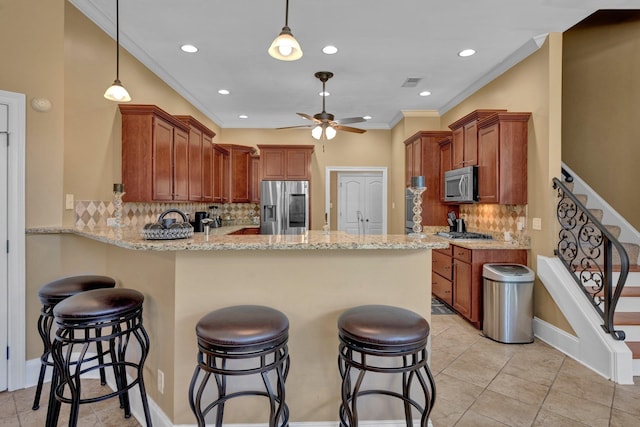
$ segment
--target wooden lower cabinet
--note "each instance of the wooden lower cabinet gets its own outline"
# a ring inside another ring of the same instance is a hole
[[[483,311],[483,280],[482,275],[483,265],[487,263],[510,263],[527,265],[527,250],[499,249],[470,249],[450,244],[450,249],[440,250],[434,250],[432,254],[432,294],[450,306],[478,329],[482,329]]]

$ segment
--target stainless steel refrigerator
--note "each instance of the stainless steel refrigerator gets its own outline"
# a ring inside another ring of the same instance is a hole
[[[261,234],[304,234],[309,228],[309,181],[261,181]]]

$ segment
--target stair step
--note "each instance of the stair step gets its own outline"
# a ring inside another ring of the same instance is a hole
[[[607,230],[617,239],[619,238],[621,231],[621,227],[613,225],[604,225]]]
[[[640,297],[640,286],[633,286],[629,287],[625,286],[623,289],[621,294],[621,298],[633,298]],[[596,293],[597,296],[604,296],[604,291],[599,291],[601,292]]]
[[[614,323],[617,327],[617,325],[631,325],[633,326],[640,325],[640,312],[616,312],[614,316]]]
[[[625,344],[629,347],[632,352],[633,356],[633,359],[640,359],[640,342],[633,342],[625,341]]]
[[[575,197],[579,200],[582,205],[587,206],[588,196],[584,194],[574,194]]]
[[[601,209],[588,209],[596,218],[599,221],[601,221],[603,217],[603,210]]]

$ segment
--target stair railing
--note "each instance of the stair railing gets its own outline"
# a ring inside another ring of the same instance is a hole
[[[557,218],[561,227],[558,245],[555,254],[572,274],[577,284],[583,291],[603,320],[602,328],[616,340],[625,340],[625,331],[615,330],[614,321],[615,309],[625,283],[629,270],[629,260],[626,251],[622,245],[579,200],[559,179],[553,178],[553,188],[557,190],[559,201],[557,207]],[[613,250],[618,252],[620,260],[620,273],[617,282],[613,284]]]

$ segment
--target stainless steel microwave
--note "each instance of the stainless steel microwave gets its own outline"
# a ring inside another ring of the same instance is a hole
[[[446,171],[444,177],[444,202],[470,203],[478,202],[478,191],[477,166],[469,166],[467,167]]]

